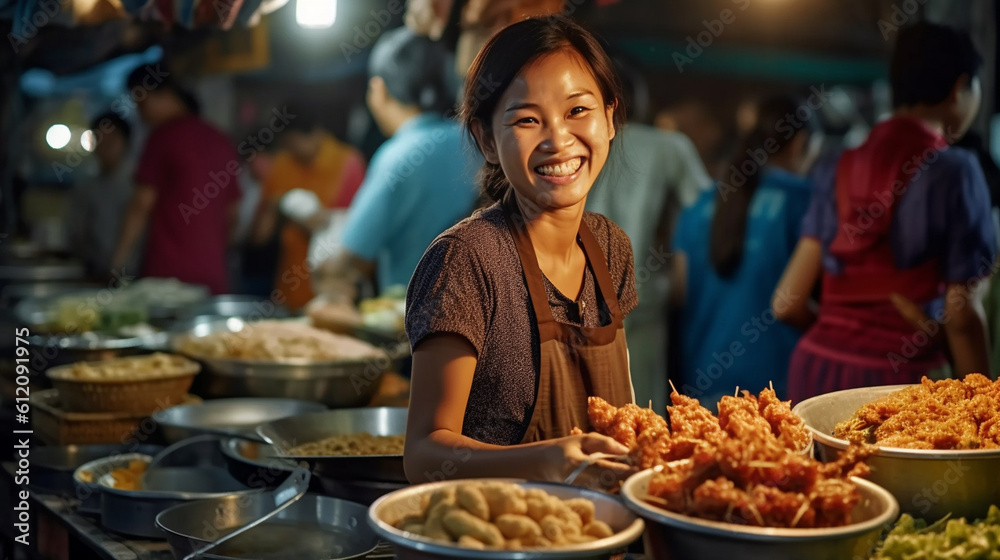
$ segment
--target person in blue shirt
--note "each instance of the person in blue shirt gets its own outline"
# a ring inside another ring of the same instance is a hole
[[[379,292],[384,293],[392,287],[406,285],[428,245],[442,232],[470,214],[475,206],[478,195],[475,177],[481,161],[475,149],[464,136],[458,123],[443,116],[455,104],[447,74],[450,70],[450,57],[439,44],[403,27],[385,32],[376,43],[370,55],[367,102],[377,125],[389,139],[381,145],[370,160],[366,177],[350,206],[340,237],[340,249],[319,267],[319,292],[326,293],[342,279],[349,285],[360,276],[375,279]]]
[[[780,398],[784,398],[787,381],[787,365],[799,335],[795,329],[776,320],[771,308],[772,294],[798,240],[800,224],[809,204],[811,191],[808,180],[801,175],[811,158],[811,122],[792,118],[803,105],[789,95],[762,100],[758,108],[758,119],[729,168],[729,175],[717,183],[715,190],[703,193],[696,203],[682,212],[674,236],[675,258],[670,302],[679,308],[680,367],[674,378],[678,391],[700,399],[703,405],[713,409],[721,396],[734,393],[737,387],[756,393],[771,384]]]

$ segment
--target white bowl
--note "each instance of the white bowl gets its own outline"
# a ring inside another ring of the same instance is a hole
[[[642,535],[644,523],[624,505],[620,498],[585,488],[553,483],[529,482],[506,479],[473,479],[438,482],[418,485],[395,491],[376,500],[369,509],[369,523],[381,538],[393,544],[398,560],[424,560],[454,558],[491,560],[608,559],[612,553],[622,552]],[[616,532],[613,536],[584,544],[561,546],[553,549],[511,550],[476,550],[445,543],[399,530],[391,524],[409,514],[419,513],[423,497],[441,488],[471,482],[487,482],[492,481],[513,482],[526,489],[537,488],[562,499],[586,498],[595,504],[595,518],[608,524]]]

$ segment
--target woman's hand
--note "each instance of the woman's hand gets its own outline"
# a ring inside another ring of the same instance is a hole
[[[548,461],[552,480],[560,482],[565,480],[585,463],[591,463],[574,479],[573,484],[603,491],[617,490],[620,481],[635,472],[635,468],[627,464],[606,459],[600,459],[590,462],[593,454],[627,455],[629,451],[627,447],[609,437],[595,433],[588,433],[579,435],[572,435],[550,441],[552,452]]]

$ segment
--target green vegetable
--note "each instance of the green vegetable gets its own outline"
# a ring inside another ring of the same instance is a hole
[[[990,507],[986,518],[970,524],[964,519],[943,519],[928,527],[924,520],[915,518],[904,513],[871,560],[1000,560],[1000,508],[994,505]]]

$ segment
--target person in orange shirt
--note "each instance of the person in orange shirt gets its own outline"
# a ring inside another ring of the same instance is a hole
[[[366,166],[363,157],[355,148],[338,140],[319,126],[318,122],[303,110],[291,112],[297,115],[288,125],[282,138],[282,145],[263,184],[262,194],[252,229],[252,242],[256,244],[266,243],[281,226],[281,250],[274,289],[284,296],[283,304],[293,311],[300,309],[314,297],[307,260],[309,243],[313,231],[326,225],[332,214],[346,211],[364,178]],[[286,219],[280,213],[280,200],[292,189],[301,189],[313,193],[325,210],[304,221],[297,221],[293,218]]]

